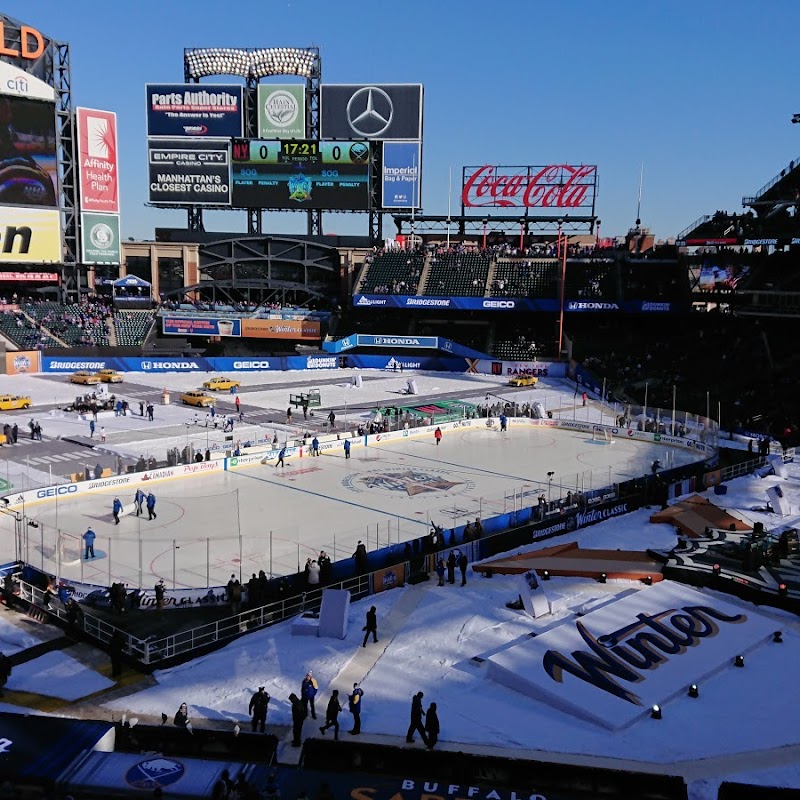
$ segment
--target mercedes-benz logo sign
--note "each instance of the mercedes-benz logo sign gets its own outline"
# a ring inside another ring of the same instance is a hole
[[[354,132],[366,138],[374,138],[383,134],[390,126],[393,116],[393,104],[391,99],[385,91],[377,87],[362,87],[353,94],[347,104],[347,117],[349,125]]]

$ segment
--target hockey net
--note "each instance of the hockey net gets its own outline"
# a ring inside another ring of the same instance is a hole
[[[58,562],[62,567],[67,565],[78,564],[82,558],[84,549],[82,539],[74,535],[61,532],[58,538],[58,542],[57,546],[58,552]]]
[[[613,444],[614,442],[613,436],[610,429],[599,425],[593,425],[592,432],[592,441],[594,441],[606,444]]]

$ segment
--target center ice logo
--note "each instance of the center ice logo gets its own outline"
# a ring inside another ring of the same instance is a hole
[[[447,492],[459,487],[458,491],[465,491],[475,485],[468,481],[457,481],[451,480],[443,474],[413,469],[408,469],[398,472],[382,472],[359,476],[350,476],[342,483],[345,487],[357,491],[377,489],[395,493],[400,493],[410,496],[435,492]]]

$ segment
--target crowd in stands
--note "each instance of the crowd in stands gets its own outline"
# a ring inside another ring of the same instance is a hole
[[[113,313],[113,308],[108,301],[95,297],[88,297],[79,303],[65,304],[55,302],[43,301],[36,303],[23,304],[22,309],[42,327],[62,340],[69,346],[108,345],[109,321]]]

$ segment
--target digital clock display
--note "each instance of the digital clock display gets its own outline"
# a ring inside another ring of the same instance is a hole
[[[369,142],[357,141],[234,139],[232,145],[232,204],[239,207],[284,209],[291,208],[349,210],[369,210],[371,149]]]

